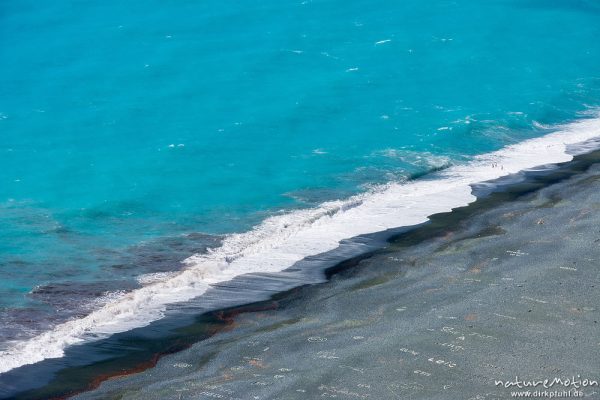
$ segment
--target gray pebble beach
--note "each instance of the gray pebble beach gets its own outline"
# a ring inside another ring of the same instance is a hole
[[[594,164],[586,171],[516,193],[498,194],[433,220],[431,226],[397,237],[385,248],[339,269],[328,282],[295,289],[271,299],[272,309],[235,315],[230,328],[181,352],[163,357],[155,367],[137,374],[106,380],[98,389],[80,394],[77,399],[177,400],[190,399],[307,399],[326,398],[349,399],[508,399],[516,388],[507,388],[495,381],[534,380],[561,378],[600,380],[600,197],[600,164]],[[580,388],[587,398],[600,398],[600,388],[593,384]],[[533,388],[550,391],[566,389],[559,384],[549,389]]]

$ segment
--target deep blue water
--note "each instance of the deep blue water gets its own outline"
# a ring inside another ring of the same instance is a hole
[[[38,2],[21,0],[0,2],[0,328],[0,340],[29,335],[65,319],[84,314],[95,306],[89,301],[108,292],[135,288],[135,276],[180,268],[179,260],[218,244],[221,235],[248,230],[269,215],[348,196],[387,181],[404,180],[546,132],[539,126],[569,121],[600,104],[600,3],[594,0],[384,1],[297,0],[227,1],[68,1]]]

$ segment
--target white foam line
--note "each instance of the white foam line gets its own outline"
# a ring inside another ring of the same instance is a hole
[[[201,295],[213,284],[229,280],[239,275],[254,272],[275,272],[284,270],[303,258],[335,249],[341,240],[365,234],[402,226],[408,226],[425,222],[430,215],[466,205],[475,200],[470,185],[542,165],[569,161],[573,157],[567,153],[567,145],[580,143],[600,135],[600,119],[585,119],[558,128],[557,132],[509,146],[495,152],[479,156],[469,163],[448,168],[440,173],[439,180],[416,180],[405,184],[391,183],[370,192],[352,197],[346,200],[327,202],[316,208],[295,211],[282,215],[269,217],[249,232],[229,235],[219,248],[212,249],[206,254],[195,255],[186,260],[187,268],[177,274],[112,299],[100,308],[84,317],[63,323],[44,333],[30,339],[13,343],[5,350],[0,352],[0,373],[45,359],[62,357],[67,347],[146,325],[163,317],[167,305],[188,300]]]

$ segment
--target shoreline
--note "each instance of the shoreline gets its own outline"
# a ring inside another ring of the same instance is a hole
[[[118,296],[86,315],[60,324],[34,337],[13,343],[10,347],[0,351],[0,373],[48,359],[60,358],[74,345],[95,341],[151,324],[162,319],[171,312],[178,313],[179,304],[185,309],[188,303],[208,303],[205,309],[223,308],[231,304],[230,298],[221,298],[217,304],[207,295],[216,287],[225,287],[239,277],[275,274],[293,270],[299,264],[310,262],[343,246],[349,238],[366,237],[400,227],[412,227],[428,221],[429,216],[464,206],[476,200],[471,187],[532,168],[537,169],[571,160],[578,147],[596,138],[600,127],[600,119],[589,114],[576,121],[558,126],[545,135],[506,146],[499,150],[477,156],[467,163],[455,165],[426,177],[403,183],[390,183],[348,199],[322,203],[317,208],[303,209],[269,217],[249,231],[227,236],[220,246],[205,254],[196,254],[183,261],[187,267],[174,275]],[[236,299],[238,304],[246,303],[248,299]]]
[[[161,341],[172,342],[166,346],[167,350],[151,352],[146,351],[145,359],[152,361],[135,362],[124,370],[115,366],[110,373],[99,373],[99,366],[95,365],[63,371],[59,377],[46,386],[28,392],[14,393],[11,398],[49,398],[52,391],[56,393],[62,389],[63,395],[56,395],[51,398],[68,398],[79,392],[96,388],[104,381],[119,376],[124,376],[153,368],[160,359],[167,355],[187,349],[210,338],[215,334],[229,330],[236,315],[247,313],[252,313],[272,307],[277,308],[278,302],[306,287],[316,286],[314,284],[303,284],[287,291],[276,293],[270,299],[210,312],[201,316],[205,321],[195,323],[196,327],[208,328],[213,331],[197,341],[188,336],[184,344],[179,342],[185,334],[181,335],[173,347],[173,338],[163,337]],[[431,221],[412,229],[404,228],[387,238],[390,244],[403,242],[406,247],[416,246],[420,243],[439,236],[451,225],[464,218],[468,218],[469,213],[475,213],[482,209],[491,208],[508,200],[553,184],[577,175],[595,163],[600,161],[600,151],[578,156],[572,161],[559,165],[556,169],[539,172],[524,173],[522,177],[516,179],[522,182],[496,186],[498,191],[485,194],[469,205],[446,213],[437,214],[431,217]],[[367,260],[383,250],[374,250],[340,262],[325,270],[326,284],[335,276],[345,271],[354,269],[362,260]],[[80,384],[81,388],[77,391],[64,392],[66,383],[73,384],[73,378],[81,375],[82,370],[88,370],[89,376],[96,376],[93,380],[87,379],[88,384],[84,384],[85,378]],[[117,365],[123,365],[123,359],[115,361]],[[83,351],[87,345],[83,344],[79,350]],[[26,368],[36,370],[34,365]],[[129,337],[135,339],[135,334]],[[163,323],[170,323],[166,319]]]
[[[277,298],[280,307],[273,311],[242,313],[235,319],[236,327],[160,361],[152,371],[107,381],[97,391],[82,393],[76,399],[87,400],[110,398],[151,399],[203,398],[217,395],[224,399],[236,399],[254,395],[260,398],[300,398],[335,395],[341,398],[383,398],[408,396],[427,399],[468,398],[510,398],[510,390],[493,386],[493,379],[534,379],[573,376],[597,380],[598,361],[593,359],[600,337],[597,333],[598,311],[593,305],[599,294],[593,256],[597,256],[595,218],[589,211],[600,204],[595,193],[600,177],[600,151],[557,169],[554,174],[543,174],[455,212],[437,215],[430,224],[396,237],[387,248],[366,257],[347,261],[329,271],[331,279],[326,283],[301,287]],[[599,395],[598,388],[589,388],[588,395]],[[536,236],[535,231],[548,232],[548,236]],[[562,245],[560,252],[555,251],[557,242]]]

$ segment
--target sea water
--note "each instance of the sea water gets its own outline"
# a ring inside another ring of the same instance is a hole
[[[563,143],[574,143],[600,134],[596,109],[600,104],[600,4],[586,0],[404,1],[222,1],[38,2],[5,0],[0,6],[0,345],[7,369],[59,355],[65,347],[79,342],[89,334],[108,334],[160,318],[164,305],[201,295],[208,285],[248,272],[279,271],[305,256],[333,249],[342,238],[422,221],[428,215],[468,202],[469,184],[542,163],[566,161]],[[442,170],[434,184],[422,184],[424,174]]]

